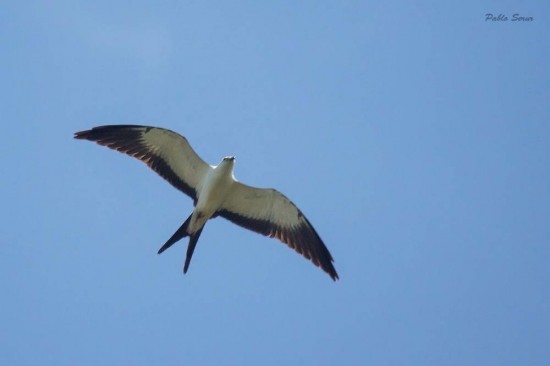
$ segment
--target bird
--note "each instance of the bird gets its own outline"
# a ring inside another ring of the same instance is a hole
[[[217,166],[207,164],[193,149],[186,138],[178,133],[168,129],[158,127],[137,125],[105,125],[74,133],[74,139],[88,140],[138,159],[146,164],[174,187],[193,199],[194,208],[191,214],[158,251],[159,255],[182,238],[189,237],[183,272],[187,273],[196,245],[206,223],[210,219],[220,216],[237,225],[268,237],[277,238],[327,273],[335,282],[339,277],[333,264],[333,257],[314,228],[298,207],[282,193],[274,189],[255,188],[237,181],[233,173],[236,160],[234,156],[225,156]]]

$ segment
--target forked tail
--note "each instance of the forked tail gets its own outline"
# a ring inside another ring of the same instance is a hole
[[[186,220],[180,227],[164,245],[158,250],[158,254],[160,254],[170,247],[175,243],[181,239],[189,235],[187,232],[187,228],[192,216],[191,214]]]
[[[185,237],[190,236],[183,272],[186,273],[188,269],[192,256],[199,238],[202,232],[204,226],[194,233],[190,235],[187,233],[187,229],[192,216],[192,213],[180,227],[164,245],[159,249],[158,254],[160,254],[170,247],[175,243],[181,239]]]
[[[203,225],[197,232],[191,234],[190,239],[187,250],[185,263],[184,266],[183,272],[186,273],[190,264],[191,259],[197,243],[200,236],[204,227]]]

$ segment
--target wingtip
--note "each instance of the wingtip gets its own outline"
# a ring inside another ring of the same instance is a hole
[[[73,138],[78,139],[85,139],[85,135],[90,131],[77,131],[79,132],[75,132]]]
[[[339,280],[339,276],[334,267],[330,268],[327,268],[319,266],[323,271],[329,275],[331,279],[335,282],[338,280]]]
[[[326,273],[330,276],[332,280],[336,282],[336,281],[340,279],[338,274],[335,268],[334,269],[333,260],[331,256],[328,265],[325,263],[320,263],[318,264],[314,262],[313,263],[319,267]]]

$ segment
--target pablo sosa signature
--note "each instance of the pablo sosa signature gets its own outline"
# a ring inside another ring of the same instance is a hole
[[[534,20],[534,17],[524,16],[519,15],[521,14],[516,13],[512,15],[511,20],[507,15],[503,14],[499,14],[495,16],[495,15],[491,13],[487,13],[486,15],[485,13],[485,21],[510,21],[508,20],[519,22],[529,22]]]

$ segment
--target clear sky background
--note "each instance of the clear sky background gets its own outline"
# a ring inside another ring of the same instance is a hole
[[[0,103],[2,130],[0,285],[0,365],[549,365],[550,355],[550,5],[544,1],[465,1],[451,5],[436,1],[131,1],[3,1],[0,7]],[[181,274],[187,244],[184,240],[160,256],[155,253],[192,211],[192,201],[134,159],[89,142],[73,140],[73,132],[105,124],[142,124],[166,127],[185,135],[204,160],[216,165],[224,155],[237,155],[236,178],[251,185],[277,188],[293,200],[309,218],[333,254],[341,280],[337,282],[279,242],[244,230],[220,218],[207,223],[187,275]],[[508,15],[509,21],[485,22],[487,12]],[[511,22],[513,13],[534,17],[533,22]]]

